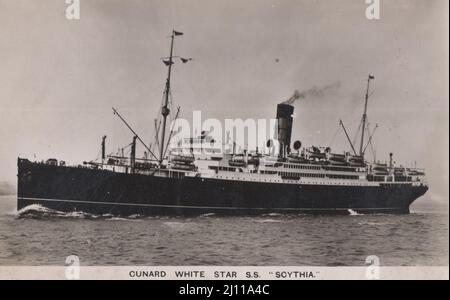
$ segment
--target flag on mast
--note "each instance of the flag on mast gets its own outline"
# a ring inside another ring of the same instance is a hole
[[[184,35],[183,34],[183,33],[178,31],[173,30],[173,34],[176,36]]]
[[[189,61],[193,59],[191,58],[184,58],[180,57],[180,59],[183,63],[187,63]]]

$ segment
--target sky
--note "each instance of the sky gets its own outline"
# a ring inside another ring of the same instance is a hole
[[[15,182],[17,156],[35,159],[54,157],[74,163],[95,159],[99,153],[101,138],[106,133],[108,153],[131,142],[131,134],[112,113],[111,107],[115,106],[146,141],[151,140],[154,119],[159,111],[167,70],[160,58],[168,55],[171,29],[182,31],[185,35],[176,38],[175,55],[194,58],[189,63],[174,65],[172,80],[173,102],[181,107],[181,116],[190,120],[193,110],[201,110],[203,118],[256,118],[274,118],[277,104],[288,99],[295,90],[304,91],[330,85],[339,87],[320,97],[306,97],[296,102],[293,136],[305,145],[330,145],[338,151],[348,150],[348,144],[342,131],[337,130],[341,118],[353,138],[362,114],[367,77],[369,73],[374,75],[368,107],[369,124],[379,126],[373,139],[378,159],[387,160],[389,152],[393,152],[395,161],[410,165],[414,163],[427,169],[430,191],[426,194],[434,201],[448,202],[448,126],[449,122],[448,93],[448,0],[380,0],[380,20],[367,20],[365,13],[367,5],[364,0],[271,0],[122,0],[80,0],[80,20],[68,20],[65,16],[65,0],[0,0],[0,56],[2,63],[0,70],[0,181]]]

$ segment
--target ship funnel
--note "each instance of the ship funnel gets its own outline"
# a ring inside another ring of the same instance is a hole
[[[278,125],[278,140],[280,144],[280,148],[279,157],[285,157],[290,151],[290,146],[292,130],[293,117],[292,116],[295,108],[291,105],[282,103],[277,105],[277,112],[276,116]]]

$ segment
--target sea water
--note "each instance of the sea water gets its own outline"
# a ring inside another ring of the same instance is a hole
[[[0,265],[64,265],[67,255],[78,255],[81,265],[245,265],[264,266],[268,265],[303,266],[363,266],[368,255],[377,255],[381,265],[394,266],[430,266],[449,265],[448,230],[448,211],[413,211],[408,215],[362,215],[350,212],[348,216],[325,216],[270,214],[247,217],[224,217],[210,214],[193,217],[150,217],[135,215],[124,218],[107,215],[91,215],[80,212],[64,213],[50,210],[38,205],[29,206],[19,212],[15,211],[16,196],[1,196],[0,201]]]

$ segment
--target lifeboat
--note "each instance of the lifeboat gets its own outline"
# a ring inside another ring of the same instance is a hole
[[[375,170],[387,170],[388,166],[387,168],[387,164],[379,163],[375,163],[372,165],[372,169]]]
[[[195,168],[194,164],[195,158],[193,154],[173,154],[175,155],[171,155],[170,159],[172,164],[171,163],[171,168],[174,169],[190,171],[194,170]]]
[[[326,153],[324,153],[313,151],[315,152],[311,151],[308,151],[307,155],[308,159],[313,160],[319,159],[318,160],[326,159]]]
[[[245,162],[241,161],[234,161],[230,160],[229,163],[230,166],[238,167],[242,167],[245,166]]]
[[[339,165],[343,166],[347,164],[345,159],[345,155],[343,154],[341,154],[327,153],[327,158],[328,160],[331,165]]]
[[[177,154],[171,156],[171,161],[174,162],[176,163],[174,164],[189,164],[193,163],[195,159],[193,154]]]
[[[328,160],[339,161],[345,161],[345,155],[343,154],[328,153]]]
[[[364,160],[363,156],[355,155],[347,155],[346,159],[347,163],[351,166],[360,166],[364,165]]]
[[[194,165],[182,164],[174,164],[170,167],[173,169],[175,169],[182,170],[191,171],[195,169]]]
[[[389,173],[387,165],[388,164],[376,163],[372,165],[372,171],[374,175],[388,175]]]
[[[423,171],[414,169],[407,169],[407,174],[411,176],[423,176],[426,174]]]
[[[288,162],[293,163],[304,163],[308,161],[304,158],[300,156],[290,156],[288,157],[287,158]]]
[[[230,166],[234,166],[241,167],[246,165],[245,160],[243,155],[235,155],[228,162]]]

